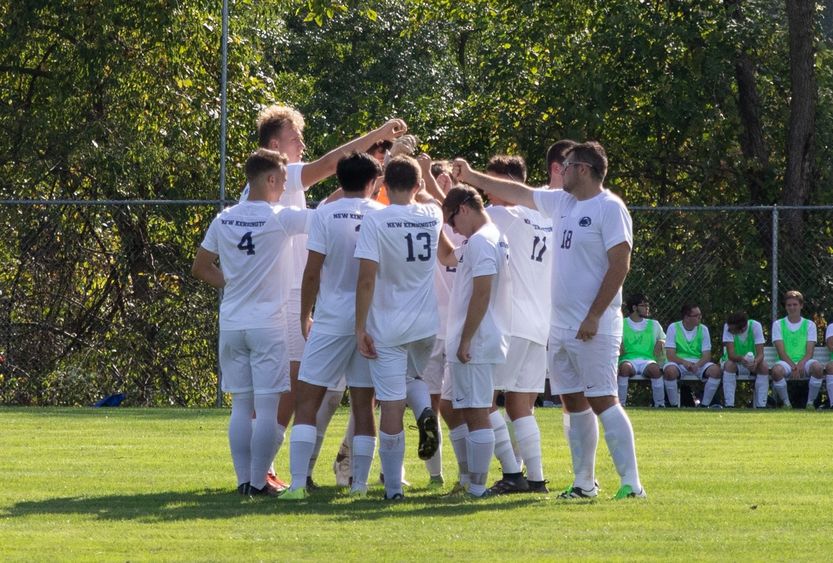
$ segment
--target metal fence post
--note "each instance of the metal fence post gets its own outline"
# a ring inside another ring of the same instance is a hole
[[[221,49],[222,53],[221,70],[221,96],[220,151],[219,205],[217,212],[221,212],[225,205],[226,152],[227,120],[227,77],[228,55],[229,13],[228,0],[223,0],[222,11],[222,28]],[[222,379],[222,372],[219,360],[219,339],[218,337],[217,350],[217,362],[216,373],[217,377],[216,400],[216,406],[221,408],[223,401],[223,396],[221,383]],[[218,324],[219,322],[219,310],[222,297],[222,289],[218,289]]]
[[[778,257],[779,225],[779,211],[776,204],[772,210],[772,246],[771,250],[772,256],[772,266],[771,309],[771,319],[773,323],[778,317],[779,290],[778,285],[779,274]]]

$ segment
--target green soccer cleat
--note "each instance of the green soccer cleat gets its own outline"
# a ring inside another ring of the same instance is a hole
[[[444,485],[444,479],[442,475],[437,475],[435,476],[431,475],[428,483],[426,487],[429,490],[439,490],[443,489]]]
[[[557,498],[562,500],[575,499],[592,499],[598,496],[599,487],[595,484],[592,489],[586,490],[576,486],[569,486],[565,488],[563,492],[559,494]]]
[[[647,498],[647,494],[643,488],[638,492],[634,492],[633,488],[629,485],[623,485],[612,498],[615,500],[619,500],[629,498]]]
[[[295,490],[289,489],[284,492],[277,497],[277,500],[286,501],[298,501],[307,499],[309,495],[305,488],[293,489]]]

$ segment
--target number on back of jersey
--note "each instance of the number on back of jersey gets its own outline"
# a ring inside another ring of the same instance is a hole
[[[237,246],[238,249],[245,251],[247,255],[255,255],[255,246],[252,239],[252,232],[250,231],[244,234]]]

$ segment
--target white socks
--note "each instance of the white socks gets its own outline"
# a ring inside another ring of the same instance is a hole
[[[290,464],[291,481],[290,490],[296,490],[305,487],[311,457],[315,447],[317,431],[315,426],[301,424],[297,424],[293,426],[290,437]]]
[[[737,374],[724,371],[723,374],[723,385],[724,401],[725,405],[733,407],[735,404],[735,395],[737,383]]]
[[[308,472],[308,476],[311,477],[321,449],[326,431],[331,421],[334,414],[339,406],[343,392],[328,390],[325,394],[322,402],[316,414],[316,429],[317,433],[315,446],[309,462]]]
[[[621,405],[625,406],[627,401],[628,387],[630,378],[626,377],[617,377],[618,387],[618,398]]]
[[[515,434],[527,472],[527,479],[534,481],[543,481],[542,457],[540,431],[536,420],[534,416],[528,416],[514,420]]]
[[[438,431],[437,435],[438,441],[438,447],[436,452],[432,457],[425,461],[425,467],[431,477],[442,476],[442,446],[443,442],[442,433],[442,425],[438,423]]]
[[[680,405],[679,393],[678,391],[677,380],[664,380],[664,384],[666,392],[668,396],[668,406],[673,407],[679,407]]]
[[[810,404],[814,403],[820,392],[823,381],[821,378],[811,377],[809,379],[808,399],[806,403]]]
[[[252,433],[250,446],[251,458],[251,485],[259,489],[265,486],[267,473],[274,458],[283,441],[283,436],[278,433],[279,426],[277,422],[277,413],[279,394],[254,395],[254,407],[257,415]]]
[[[470,479],[469,493],[476,496],[480,496],[484,493],[489,470],[490,461],[494,451],[495,441],[494,431],[490,428],[469,432],[467,440],[467,455]]]
[[[786,379],[781,378],[781,380],[773,382],[773,388],[776,393],[785,405],[790,405],[789,399]]]
[[[500,411],[495,411],[489,414],[490,421],[494,434],[494,453],[501,464],[503,473],[508,474],[519,473],[521,470],[515,456],[506,422]],[[474,472],[470,465],[470,471]]]
[[[664,381],[661,377],[659,378],[654,378],[650,379],[652,391],[652,395],[654,407],[660,405],[665,406],[665,392]]]
[[[352,456],[351,460],[352,482],[351,491],[366,491],[368,478],[374,456],[375,444],[375,437],[371,436],[355,435],[352,441]]]
[[[757,408],[766,408],[767,396],[769,388],[769,376],[765,375],[756,375],[754,387],[754,406]],[[786,387],[784,387],[784,391],[786,391]]]
[[[467,446],[468,428],[465,423],[450,430],[449,435],[458,465],[458,470],[459,482],[465,486],[470,482],[468,461]]]
[[[409,379],[406,384],[406,403],[412,410],[415,418],[418,419],[419,417],[426,408],[431,408],[431,400],[427,385],[422,379]]]
[[[713,378],[709,377],[706,382],[704,386],[704,392],[701,404],[706,406],[710,405],[718,388],[720,384],[720,378]]]
[[[380,440],[379,445],[379,454],[382,472],[385,477],[385,490],[386,498],[391,498],[396,494],[403,494],[402,485],[402,465],[404,460],[405,444],[405,437],[404,430],[394,436],[383,432],[379,433]]]
[[[252,418],[254,410],[254,399],[252,393],[233,393],[232,398],[232,406],[228,432],[228,437],[233,464],[237,477],[238,485],[251,482],[251,439],[254,424]]]
[[[833,408],[833,375],[826,375],[826,385],[828,396],[829,405]]]
[[[565,434],[571,451],[574,476],[574,485],[586,490],[594,489],[595,479],[595,466],[596,450],[599,436],[597,418],[590,408],[580,413],[565,413],[563,417]]]
[[[621,485],[630,485],[635,492],[641,491],[642,487],[639,479],[635,449],[634,436],[631,424],[623,408],[619,405],[614,405],[603,412],[599,417],[604,428],[605,439],[617,470],[621,479]]]

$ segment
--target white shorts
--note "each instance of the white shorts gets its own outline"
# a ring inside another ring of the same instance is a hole
[[[710,366],[715,365],[714,362],[707,362],[697,370],[696,374],[692,372],[682,365],[674,362],[669,361],[664,364],[662,368],[663,372],[668,365],[673,365],[677,366],[680,371],[680,377],[687,376],[696,376],[702,379],[706,377],[705,372]],[[688,360],[695,362],[699,360]]]
[[[287,303],[287,344],[289,357],[289,361],[296,362],[300,362],[303,358],[305,343],[301,330],[300,323],[300,310],[301,304],[300,289],[291,289],[289,299]]]
[[[346,376],[346,381],[348,386],[371,388],[373,384],[370,376],[369,363],[358,351],[355,335],[337,336],[318,333],[313,327],[300,364],[299,380],[315,385],[337,390],[342,379]]]
[[[432,351],[435,337],[431,336],[424,339],[393,347],[376,347],[377,358],[369,360],[370,372],[377,399],[383,401],[391,401],[404,400],[406,396],[406,377],[418,377],[424,370]]]
[[[819,361],[813,358],[811,358],[805,363],[803,377],[810,377],[810,369],[813,364],[819,363]],[[780,359],[775,365],[781,366],[785,370],[785,374],[788,378],[792,373],[792,367],[786,362]]]
[[[477,408],[491,408],[494,394],[493,381],[493,375],[495,364],[480,364],[449,362],[449,378],[451,382],[451,395],[449,399],[452,403],[454,409]]]
[[[493,385],[495,390],[523,393],[540,393],[544,391],[547,367],[547,359],[546,346],[535,343],[525,338],[512,336],[510,340],[506,363],[495,365],[493,373]]]
[[[617,370],[620,342],[621,338],[617,336],[598,334],[588,341],[582,341],[576,338],[576,331],[572,329],[551,328],[548,346],[548,362],[552,395],[560,394],[583,393],[586,397],[618,396]]]
[[[431,395],[441,394],[443,387],[443,381],[447,370],[445,350],[445,339],[436,338],[431,354],[421,376],[425,382]]]
[[[285,335],[283,328],[262,328],[242,330],[221,330],[219,336],[219,358],[222,376],[221,385],[223,391],[229,393],[244,393],[265,394],[282,393],[289,390],[289,363],[286,352]]]
[[[657,364],[656,360],[642,359],[628,359],[630,360],[625,360],[619,363],[619,365],[626,364],[624,363],[630,364],[633,368],[636,376],[642,376],[647,366],[653,364]]]

